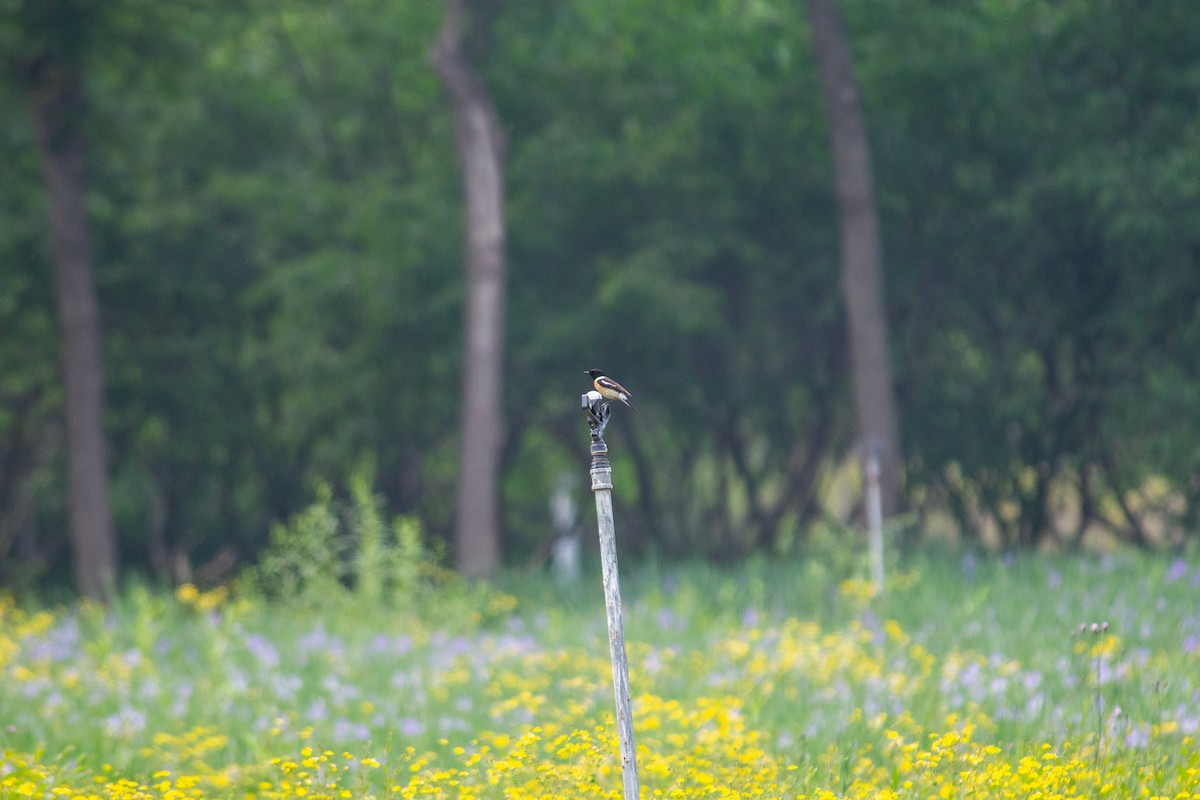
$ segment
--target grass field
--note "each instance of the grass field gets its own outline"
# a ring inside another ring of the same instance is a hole
[[[1074,559],[915,558],[895,568],[886,595],[874,599],[863,581],[837,579],[819,560],[752,564],[726,572],[701,566],[641,567],[622,576],[642,797],[991,798],[1200,797],[1200,565],[1131,555]],[[111,607],[35,608],[0,599],[0,798],[355,798],[620,798],[621,791],[603,605],[597,569],[579,586],[560,588],[546,578],[510,575],[500,590],[425,596],[418,607],[398,608],[338,596],[327,603],[277,604],[185,587],[173,595],[133,586]]]

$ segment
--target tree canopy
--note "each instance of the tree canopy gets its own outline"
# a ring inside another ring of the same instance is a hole
[[[454,507],[462,359],[463,225],[451,110],[427,58],[442,19],[442,4],[417,2],[156,4],[72,3],[95,17],[104,45],[77,48],[88,90],[88,197],[105,364],[113,507],[123,562],[161,574],[229,552],[248,560],[265,544],[269,523],[302,507],[315,480],[344,478],[368,461],[391,510],[420,518],[430,538],[449,538]],[[565,471],[583,473],[587,430],[577,406],[590,366],[608,369],[635,393],[642,414],[610,426],[622,534],[633,546],[723,558],[795,546],[815,520],[840,511],[832,498],[855,438],[829,141],[803,4],[759,0],[570,2],[486,3],[491,25],[463,45],[491,92],[506,139],[508,305],[504,394],[494,404],[503,439],[501,502],[510,557],[521,559],[549,536],[547,499]],[[872,152],[883,237],[884,279],[907,500],[920,529],[948,516],[962,534],[1005,546],[1075,545],[1089,529],[1144,543],[1175,543],[1200,522],[1200,113],[1200,17],[1187,0],[968,2],[843,0]],[[67,548],[63,401],[45,203],[20,58],[6,57],[0,70],[0,319],[0,582],[64,572]],[[17,23],[20,0],[0,0],[0,52],[34,53],[40,33]],[[46,25],[83,25],[69,14]]]

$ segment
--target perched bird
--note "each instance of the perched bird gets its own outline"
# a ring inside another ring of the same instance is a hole
[[[585,371],[593,380],[594,387],[605,399],[619,401],[626,405],[639,414],[631,399],[631,393],[613,379],[605,375],[601,369],[590,369]]]

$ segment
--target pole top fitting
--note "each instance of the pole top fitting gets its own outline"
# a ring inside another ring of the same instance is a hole
[[[582,408],[587,417],[593,443],[593,453],[595,453],[595,443],[603,443],[603,432],[611,415],[611,409],[608,403],[604,402],[599,392],[593,390],[581,395],[581,402]]]

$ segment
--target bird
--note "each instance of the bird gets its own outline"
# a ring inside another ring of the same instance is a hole
[[[619,401],[626,405],[636,413],[640,414],[632,402],[631,393],[617,382],[598,369],[584,370],[593,380],[593,384],[596,390],[604,399]]]

